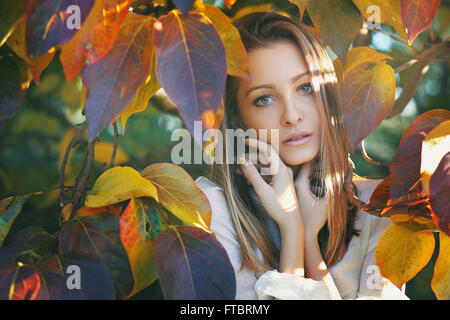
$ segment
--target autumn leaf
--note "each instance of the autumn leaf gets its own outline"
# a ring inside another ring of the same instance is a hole
[[[208,231],[211,217],[211,209],[208,200],[201,190],[196,185],[191,176],[180,167],[173,164],[165,163],[158,163],[147,166],[141,173],[143,177],[152,183],[158,191],[159,200],[162,205],[184,223],[201,228]]]
[[[440,300],[450,300],[450,237],[440,232],[439,237],[439,254],[437,259],[435,263],[433,277],[431,283],[431,287],[436,296]]]
[[[0,266],[0,300],[35,300],[41,288],[41,280],[37,272],[31,267],[25,266],[21,263],[13,263]]]
[[[220,10],[215,7],[205,3],[202,10],[196,10],[202,13],[210,20],[217,30],[221,38],[224,45],[227,65],[227,73],[234,76],[243,77],[249,77],[249,69],[247,53],[241,39],[239,32],[232,24],[229,18]]]
[[[102,265],[107,271],[110,277],[114,282],[117,294],[119,298],[124,298],[131,292],[134,282],[127,254],[120,240],[120,232],[119,219],[115,214],[108,212],[102,212],[97,214],[81,217],[76,217],[64,224],[59,233],[58,246],[61,255],[80,254],[91,256],[100,261]]]
[[[132,296],[154,282],[157,278],[154,259],[154,241],[158,233],[167,228],[167,224],[161,221],[161,216],[156,207],[150,207],[140,199],[136,198],[132,198],[120,218],[120,235],[121,241],[128,255],[134,279],[134,287],[128,297]]]
[[[22,15],[22,10],[25,0],[18,0],[16,1],[1,1],[0,4],[0,48],[4,44],[11,34]]]
[[[187,299],[203,300],[208,299],[234,299],[236,291],[236,284],[235,275],[231,263],[225,250],[219,242],[210,234],[198,228],[187,226],[175,226],[169,228],[157,236],[155,243],[155,263],[162,290],[165,298],[170,300]]]
[[[111,142],[101,141],[96,143],[95,144],[95,161],[102,163],[106,163],[109,164],[113,150],[114,146]],[[125,152],[120,146],[117,146],[116,154],[114,162],[115,165],[117,165],[125,163],[129,161],[129,157]]]
[[[27,63],[30,70],[36,83],[39,84],[41,72],[49,65],[53,58],[55,54],[55,49],[53,48],[44,54],[36,58],[29,57],[26,45],[25,38],[25,30],[26,26],[23,17],[17,23],[13,33],[11,35],[5,43],[21,58]]]
[[[225,85],[227,70],[225,51],[224,46],[216,29],[209,19],[196,12],[190,12],[182,17],[178,10],[173,10],[166,15],[160,17],[154,25],[153,36],[153,43],[156,49],[156,71],[159,82],[169,97],[177,107],[183,120],[190,132],[194,133],[194,122],[201,119],[202,114],[210,110],[217,112]]]
[[[237,0],[224,0],[225,4],[228,9],[231,9],[234,4],[235,4]]]
[[[130,0],[97,0],[95,4],[86,20],[80,29],[69,42],[61,46],[60,60],[68,83],[87,65],[91,65],[103,58],[109,51],[112,47],[116,39],[122,24],[128,13]]]
[[[135,96],[132,101],[125,109],[120,115],[121,119],[120,119],[123,130],[125,132],[126,123],[128,119],[132,114],[144,111],[147,107],[148,103],[150,99],[161,87],[157,78],[155,70],[154,55],[154,51],[152,46],[152,62],[151,73],[144,84],[139,87]]]
[[[407,35],[409,43],[412,44],[417,35],[427,28],[431,23],[435,16],[439,7],[441,0],[430,0],[426,1],[420,0],[401,0],[401,15],[403,23],[407,30]]]
[[[147,79],[151,70],[151,42],[152,26],[155,20],[154,18],[133,13],[129,13],[124,21],[114,44],[106,56],[95,64],[85,67],[82,72],[83,83],[86,85],[87,95],[85,108],[89,127],[89,141],[93,140],[110,122],[114,121],[133,99],[138,89]]]
[[[32,79],[31,74],[28,69],[26,63],[12,54],[1,57],[0,62],[0,84],[1,82],[0,90],[0,118],[10,118],[14,116],[20,106]]]
[[[26,45],[29,55],[34,58],[38,57],[47,52],[54,46],[66,43],[72,38],[86,19],[94,4],[95,0],[64,0],[56,1],[34,0],[27,0],[23,8],[26,25]],[[77,24],[79,21],[79,27]]]
[[[367,19],[374,23],[378,22],[392,26],[395,30],[403,39],[407,39],[405,26],[403,24],[402,20],[401,7],[400,0],[353,0],[354,4],[358,7],[362,15]],[[374,14],[373,7],[376,7],[376,13],[379,13],[379,16]],[[374,19],[379,17],[381,21],[374,21]]]
[[[395,285],[399,288],[406,282],[413,278],[428,262],[433,254],[435,243],[434,237],[431,231],[414,232],[398,225],[391,225],[381,237],[377,246],[375,254],[376,263],[380,268],[382,276],[386,277]]]
[[[422,143],[428,133],[443,121],[450,119],[450,112],[442,109],[435,109],[424,113],[414,119],[403,135],[398,148],[389,166],[391,176],[390,199],[394,199],[399,198],[407,193],[421,178],[420,170]]]
[[[350,72],[354,68],[362,64],[368,63],[372,63],[381,62],[393,59],[390,56],[379,52],[369,47],[355,47],[348,51],[347,58],[344,65],[344,73],[346,74]]]
[[[90,193],[86,197],[85,205],[88,207],[99,207],[106,206],[130,199],[133,197],[152,197],[158,200],[158,194],[154,185],[149,181],[145,179],[134,169],[130,167],[126,167],[116,166],[106,171],[99,176],[94,185]]]
[[[430,179],[438,166],[441,160],[450,149],[450,120],[442,122],[429,132],[422,143],[421,158],[421,164],[420,168],[423,191],[423,195],[429,194],[429,185]]]
[[[449,199],[448,195],[450,194],[450,150],[441,160],[430,181],[430,199],[432,211],[431,214],[433,221],[440,229],[448,235],[450,235],[450,212]]]
[[[303,16],[307,6],[309,0],[290,0],[288,1],[294,4],[299,8],[300,16],[299,21],[302,21]]]
[[[30,194],[26,194],[28,195],[17,197],[13,197],[13,196],[0,200],[0,247],[2,246],[3,242],[7,235],[15,219],[21,211],[24,204],[28,198],[29,198]]]
[[[348,56],[349,60],[344,63],[348,66],[344,68],[344,81],[341,89],[344,123],[348,133],[351,151],[354,152],[359,143],[377,128],[390,112],[394,103],[395,93],[395,73],[391,66],[383,62],[369,62],[358,64],[353,62],[353,57],[360,57],[357,54]]]
[[[307,5],[307,11],[316,29],[318,30],[321,40],[331,47],[336,54],[345,62],[348,48],[358,33],[361,25],[361,16],[357,8],[351,0],[324,0],[322,1],[309,1]]]

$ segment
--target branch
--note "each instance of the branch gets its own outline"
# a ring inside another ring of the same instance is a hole
[[[409,44],[409,43],[402,39],[388,33],[383,31],[384,30],[378,29],[371,29],[369,30],[379,32],[391,38],[396,41],[401,43],[409,47],[417,53],[420,54],[420,50]]]
[[[440,55],[444,55],[449,53],[450,49],[450,41],[448,40],[443,41],[445,42],[441,42],[422,52],[418,56],[411,58],[407,58],[411,60],[395,68],[395,72],[398,73],[410,67],[416,63],[420,61],[449,61],[449,59],[432,58]],[[394,60],[399,60],[399,58],[394,58]]]
[[[114,132],[114,142],[113,149],[110,161],[109,167],[111,168],[114,166],[114,162],[115,160],[118,147],[118,138],[119,134],[118,131],[117,122],[116,120],[113,124]]]
[[[88,160],[84,169],[79,172],[83,172],[82,173],[80,178],[75,188],[75,194],[72,202],[72,206],[70,214],[68,220],[70,220],[74,215],[79,203],[83,204],[86,194],[86,186],[92,166],[95,161],[95,144],[98,139],[94,139],[93,141],[88,143]]]
[[[60,205],[62,208],[65,204],[64,195],[64,187],[63,189],[64,183],[65,169],[68,161],[71,150],[73,148],[80,142],[83,134],[87,126],[87,122],[85,122],[82,127],[78,132],[71,140],[65,150],[65,151],[61,165],[60,170],[60,177],[59,181],[60,193]]]

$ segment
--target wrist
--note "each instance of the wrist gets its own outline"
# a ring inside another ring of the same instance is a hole
[[[318,242],[318,232],[314,232],[308,231],[306,228],[305,233],[305,242],[309,244],[319,243]]]
[[[297,233],[304,235],[305,229],[304,230],[303,220],[302,220],[300,215],[299,214],[295,214],[295,216],[292,216],[292,219],[285,220],[283,223],[279,223],[278,225],[282,234],[285,233],[290,233],[288,234]]]

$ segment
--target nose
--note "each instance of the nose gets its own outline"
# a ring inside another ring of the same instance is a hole
[[[303,116],[302,112],[299,107],[298,102],[298,100],[296,104],[294,100],[287,98],[289,99],[285,99],[284,104],[283,113],[281,116],[281,121],[282,125],[287,126],[295,126],[302,121],[303,121]]]

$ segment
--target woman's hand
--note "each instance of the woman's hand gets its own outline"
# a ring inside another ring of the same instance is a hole
[[[310,188],[310,182],[309,177],[311,173],[312,165],[313,161],[311,161],[301,165],[300,169],[295,180],[295,188],[301,214],[304,226],[305,234],[305,238],[317,239],[317,236],[320,230],[325,224],[327,220],[328,207],[327,194],[323,198],[319,198],[314,195]]]
[[[259,156],[264,157],[264,163],[270,166],[262,169],[272,176],[271,182],[267,183],[263,178],[254,164],[247,160],[242,166],[242,170],[245,176],[254,189],[267,213],[272,217],[279,226],[281,230],[295,228],[299,228],[303,229],[293,178],[293,174],[292,169],[286,166],[280,159],[278,154],[272,146],[264,141],[251,138],[247,138],[246,144],[254,148],[259,149]]]

